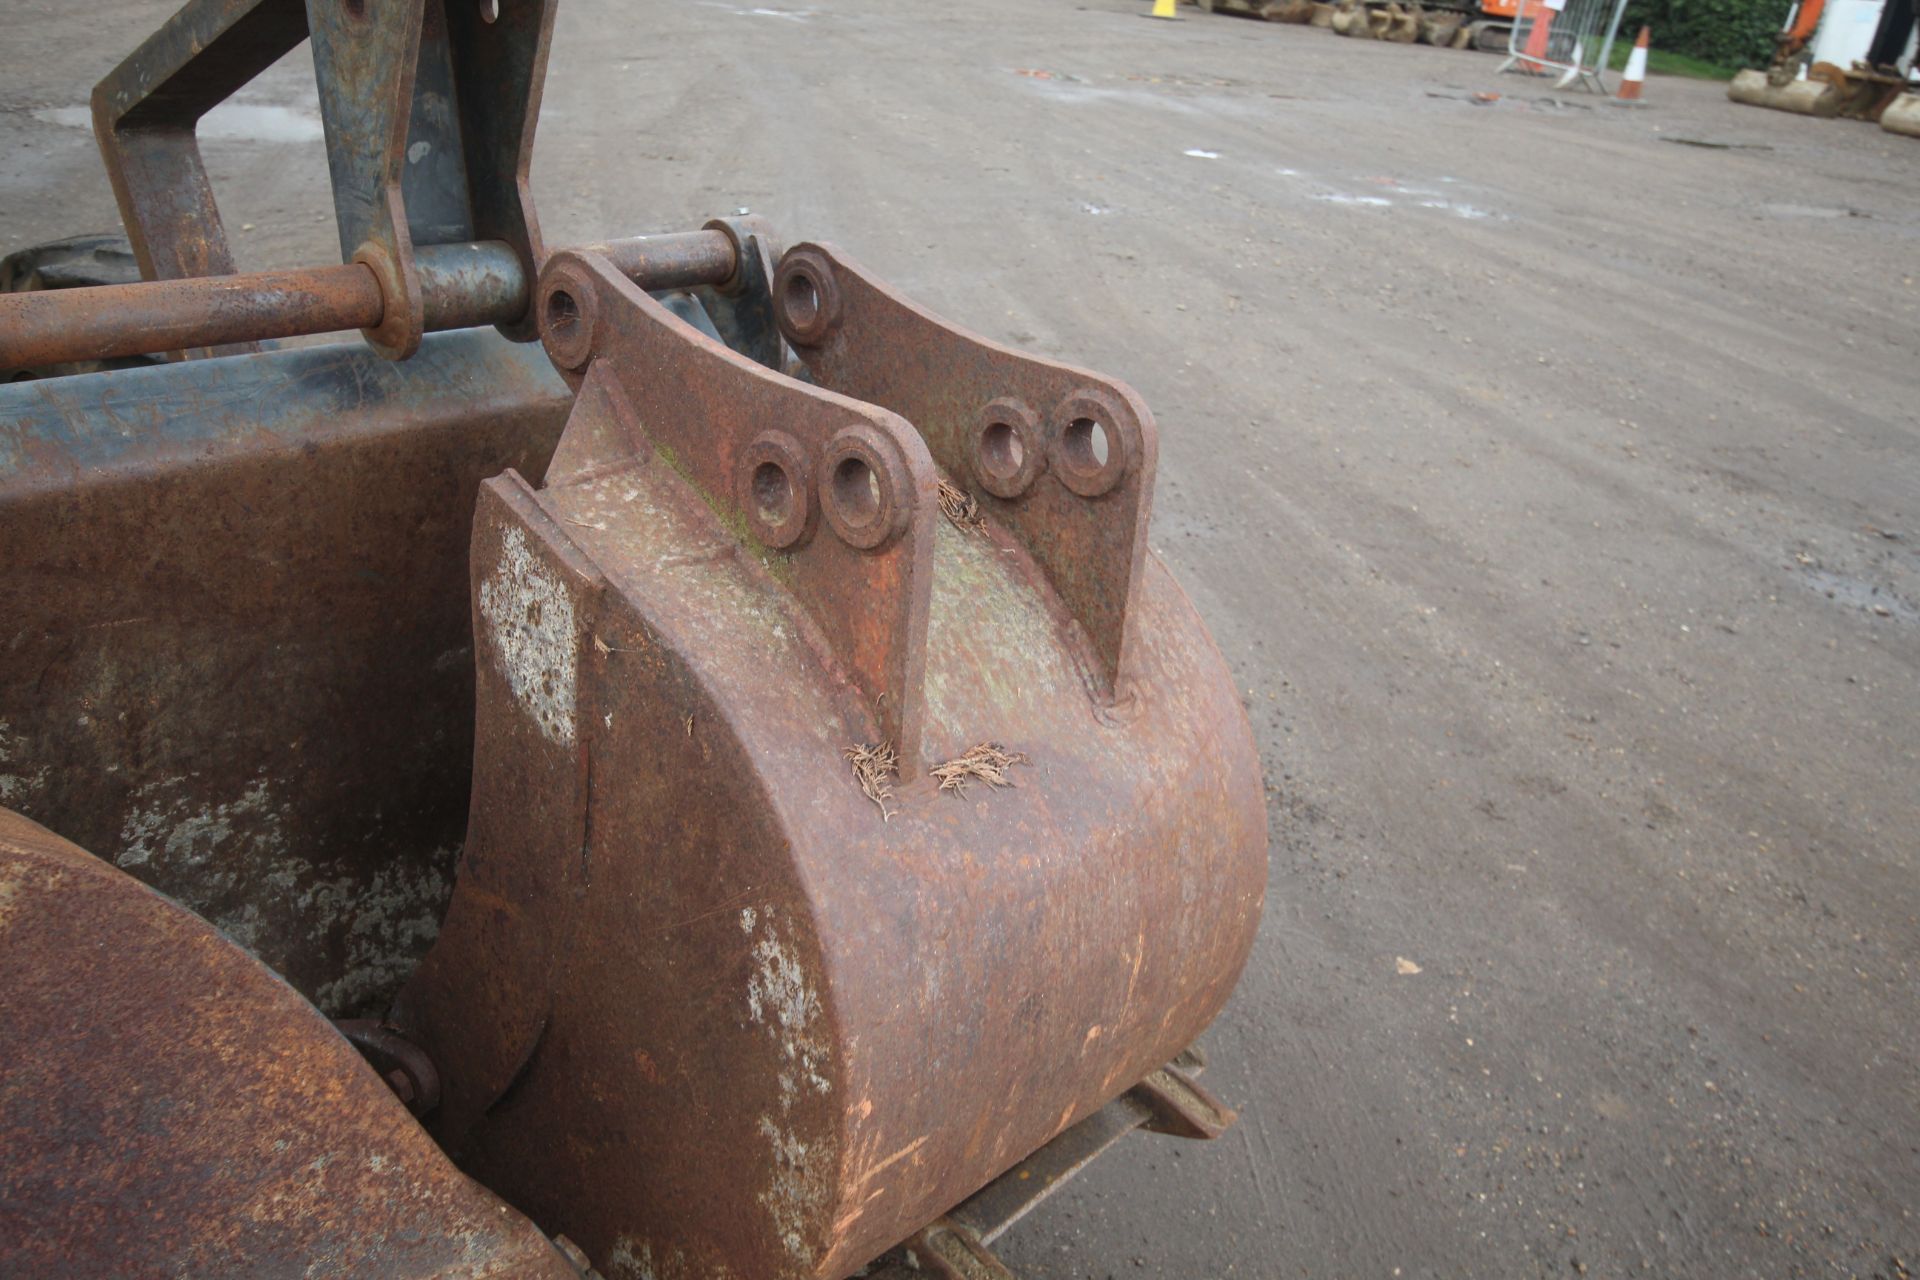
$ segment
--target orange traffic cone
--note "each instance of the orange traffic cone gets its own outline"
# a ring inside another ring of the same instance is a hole
[[[1623,77],[1616,96],[1619,101],[1636,101],[1641,99],[1649,54],[1650,28],[1644,25],[1640,31],[1627,61]]]
[[[1547,53],[1551,26],[1555,17],[1564,5],[1565,0],[1538,0],[1533,8],[1532,23],[1529,29],[1523,52],[1525,56],[1520,64],[1524,70],[1538,74],[1546,73],[1549,69],[1543,61]]]

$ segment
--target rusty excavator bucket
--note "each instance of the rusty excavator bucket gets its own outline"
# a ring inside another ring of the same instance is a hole
[[[783,248],[760,220],[548,251],[525,183],[554,0],[192,0],[95,92],[95,124],[144,282],[0,296],[0,368],[53,369],[172,352],[164,363],[0,385],[0,1044],[0,1273],[46,1275],[602,1276],[622,1280],[1005,1276],[991,1242],[1074,1171],[1132,1129],[1209,1139],[1234,1119],[1200,1084],[1194,1042],[1229,997],[1258,926],[1266,872],[1265,800],[1249,727],[1227,669],[1188,600],[1147,544],[1158,429],[1140,397],[1119,381],[1005,348],[940,321],[826,243]],[[302,41],[312,40],[343,257],[341,265],[236,276],[193,136],[197,117]],[[367,341],[275,349],[272,339],[359,328]]]

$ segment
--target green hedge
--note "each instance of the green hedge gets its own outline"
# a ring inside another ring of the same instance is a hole
[[[1651,26],[1653,47],[1728,67],[1764,67],[1772,53],[1774,37],[1784,24],[1792,0],[1630,0],[1620,26],[1621,38],[1630,43],[1642,25]]]

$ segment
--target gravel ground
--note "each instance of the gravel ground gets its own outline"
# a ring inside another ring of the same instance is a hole
[[[1920,144],[1857,123],[1816,121],[1727,104],[1718,85],[1654,78],[1639,110],[1495,76],[1496,59],[1195,14],[1179,25],[1141,21],[1135,0],[975,0],[967,5],[566,0],[554,49],[535,178],[551,243],[682,227],[747,206],[796,238],[832,238],[933,309],[990,335],[1126,377],[1159,415],[1163,466],[1152,542],[1182,576],[1240,676],[1270,774],[1274,843],[1268,920],[1239,992],[1211,1036],[1214,1086],[1243,1116],[1217,1144],[1132,1140],[1005,1238],[1000,1251],[1022,1277],[1903,1276],[1920,1251],[1920,767],[1920,287]],[[113,206],[80,111],[91,83],[167,11],[164,4],[11,0],[15,53],[0,92],[0,244],[113,225]],[[335,250],[307,71],[297,54],[210,121],[207,149],[244,267],[329,261]]]

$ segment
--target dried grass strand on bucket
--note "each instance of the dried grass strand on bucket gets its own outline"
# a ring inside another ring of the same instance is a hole
[[[862,791],[880,810],[884,820],[890,820],[892,811],[887,803],[893,796],[891,781],[898,775],[898,755],[892,743],[883,742],[878,744],[860,744],[843,750],[843,756],[847,760]]]
[[[981,530],[984,526],[984,520],[976,500],[964,490],[942,478],[939,482],[939,501],[942,512],[953,525],[964,532]]]
[[[960,756],[934,767],[930,772],[939,782],[939,790],[964,794],[969,783],[976,781],[985,782],[991,789],[1007,788],[1016,785],[1009,772],[1013,766],[1029,764],[1027,754],[1007,750],[998,742],[981,742]]]

